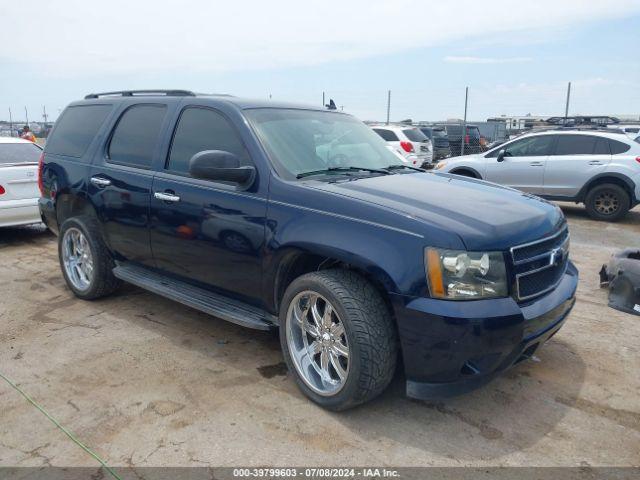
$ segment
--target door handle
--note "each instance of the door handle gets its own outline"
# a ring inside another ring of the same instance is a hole
[[[111,181],[107,179],[95,176],[90,178],[90,182],[94,185],[98,186],[99,187],[105,187],[111,185]]]
[[[154,197],[159,200],[167,202],[176,202],[180,201],[180,197],[177,195],[169,193],[163,192],[154,192]]]
[[[591,161],[587,163],[590,165],[603,165],[603,163],[599,161],[595,160],[596,161]]]
[[[530,166],[544,166],[543,162],[533,161],[535,162],[530,162]]]

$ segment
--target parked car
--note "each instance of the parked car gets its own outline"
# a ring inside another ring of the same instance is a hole
[[[576,130],[554,130],[524,135],[480,155],[471,155],[440,162],[436,167],[439,171],[479,178],[511,187],[549,199],[584,203],[589,214],[593,219],[609,221],[619,220],[632,208],[640,202],[640,145],[623,134],[610,132],[605,129],[580,131]]]
[[[433,155],[433,160],[439,160],[451,156],[451,151],[446,130],[440,127],[422,126],[417,127],[422,131],[423,134],[429,138],[432,143]]]
[[[41,222],[38,206],[39,191],[37,184],[37,175],[38,163],[42,150],[39,146],[29,141],[18,138],[8,137],[0,137],[0,227],[27,225]]]
[[[408,125],[372,125],[371,128],[391,146],[399,150],[412,165],[419,167],[431,168],[433,160],[433,150],[431,140],[426,136],[416,127]]]
[[[106,296],[123,280],[228,321],[260,330],[278,329],[285,362],[303,394],[327,409],[340,410],[368,401],[383,391],[392,379],[401,354],[409,397],[430,398],[461,393],[479,386],[511,366],[533,355],[563,324],[574,303],[579,273],[568,258],[569,234],[561,209],[551,204],[502,187],[454,175],[430,173],[405,165],[370,128],[348,114],[311,107],[179,91],[129,92],[90,95],[64,109],[49,138],[40,167],[41,190],[40,209],[47,224],[57,235],[61,270],[68,287],[77,297],[88,300]]]
[[[633,139],[637,137],[640,132],[640,125],[617,124],[615,124],[608,127],[609,128],[617,130],[624,132],[628,136]]]
[[[464,154],[471,154],[480,153],[482,150],[480,143],[480,132],[477,126],[471,125],[466,125],[466,132],[463,138],[462,133],[463,128],[461,123],[444,123],[435,125],[446,130],[451,152],[451,156],[455,157],[462,155],[462,144],[464,141]]]

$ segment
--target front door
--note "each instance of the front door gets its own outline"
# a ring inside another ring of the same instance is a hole
[[[529,193],[542,194],[544,186],[544,171],[554,140],[553,135],[536,135],[517,140],[493,151],[485,156],[486,164],[486,180],[518,189]],[[504,150],[505,154],[502,161],[498,162],[498,154],[500,150]]]
[[[600,173],[604,172],[611,160],[611,153],[608,139],[585,134],[562,134],[557,136],[555,151],[548,158],[544,179],[545,195],[552,197],[575,197],[586,183]]]
[[[149,235],[149,207],[153,174],[151,167],[153,158],[159,154],[160,133],[166,118],[167,105],[160,103],[150,103],[130,105],[121,115],[103,149],[99,149],[91,167],[90,180],[87,192],[96,208],[104,230],[105,241],[118,259],[153,266]]]
[[[252,165],[251,158],[232,124],[219,111],[199,106],[187,106],[180,114],[164,170],[157,173],[153,182],[153,195],[151,199],[151,241],[154,258],[159,269],[188,281],[249,301],[261,296],[261,257],[265,234],[266,198],[259,190],[258,182],[249,190],[239,190],[235,185],[192,178],[189,174],[189,161],[194,154],[207,150],[221,150],[233,153],[240,159],[242,165]]]

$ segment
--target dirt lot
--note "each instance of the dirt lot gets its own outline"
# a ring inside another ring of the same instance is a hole
[[[437,405],[405,399],[400,375],[381,398],[353,411],[335,414],[321,410],[302,396],[286,373],[275,336],[243,329],[130,286],[113,297],[92,303],[75,299],[63,283],[57,261],[55,237],[36,229],[12,229],[0,232],[0,372],[9,377],[110,464],[115,466],[278,465],[389,465],[393,466],[460,465],[640,465],[640,318],[607,308],[605,291],[598,289],[598,269],[614,249],[640,244],[640,207],[621,224],[605,224],[588,220],[582,207],[563,206],[571,226],[573,259],[581,272],[579,299],[565,327],[531,361],[521,364],[482,390]],[[5,382],[0,380],[0,466],[96,466],[96,461],[67,438]]]

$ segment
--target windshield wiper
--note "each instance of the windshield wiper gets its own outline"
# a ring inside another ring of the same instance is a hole
[[[425,170],[421,168],[415,167],[410,166],[402,164],[394,164],[384,168],[388,171],[391,171],[401,169],[409,169],[417,171],[424,172]]]
[[[351,167],[328,167],[330,168],[301,173],[296,175],[297,179],[303,178],[308,176],[324,174],[330,172],[353,172],[362,171],[387,175],[392,173],[386,169],[375,169],[371,168],[350,166]]]

